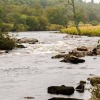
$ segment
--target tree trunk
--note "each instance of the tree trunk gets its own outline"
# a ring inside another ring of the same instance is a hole
[[[72,1],[72,5],[73,9],[74,17],[75,26],[79,35],[81,32],[78,25],[77,17],[76,13],[74,0],[70,0]]]

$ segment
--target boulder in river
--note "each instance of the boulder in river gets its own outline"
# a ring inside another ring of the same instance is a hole
[[[15,47],[19,48],[26,48],[24,45],[20,44]]]
[[[88,51],[88,48],[84,46],[81,46],[76,48],[78,49],[76,50],[81,51]]]
[[[38,43],[38,40],[34,38],[20,38],[22,39],[18,39],[17,42],[20,43],[24,43],[35,44],[37,41]]]
[[[91,56],[100,55],[100,48],[97,44],[97,46],[93,48],[90,52],[87,53],[87,55]]]
[[[77,57],[85,57],[87,54],[88,53],[84,51],[72,50],[72,52],[69,52],[69,54]]]
[[[86,81],[80,81],[79,85],[76,87],[76,91],[81,92],[79,93],[83,93],[85,89],[85,87]]]
[[[65,62],[74,64],[83,63],[86,61],[83,59],[77,58],[79,57],[71,56],[72,55],[64,57],[64,59],[60,62]]]
[[[83,100],[83,99],[71,98],[52,98],[50,99],[47,100]]]
[[[52,94],[56,94],[59,95],[57,94],[68,95],[72,95],[73,94],[75,90],[74,87],[70,87],[63,85],[61,86],[52,86],[48,87],[48,93]]]

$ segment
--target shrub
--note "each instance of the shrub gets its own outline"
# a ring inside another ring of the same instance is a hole
[[[8,32],[12,30],[13,26],[13,24],[3,23],[1,23],[0,26],[0,30],[3,32]]]
[[[94,26],[97,26],[98,24],[98,22],[94,20],[90,23]]]
[[[0,50],[11,50],[16,46],[15,39],[8,35],[8,33],[0,33]]]
[[[23,31],[27,31],[28,30],[28,26],[27,25],[19,24],[15,24],[13,28],[13,31],[17,31],[18,32]]]
[[[50,24],[52,25],[48,26],[48,30],[51,31],[58,31],[64,27],[62,25],[54,24]]]

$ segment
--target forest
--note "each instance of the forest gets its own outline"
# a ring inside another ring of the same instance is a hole
[[[0,30],[1,32],[16,31],[39,31],[54,30],[58,30],[66,26],[67,25],[73,25],[74,27],[73,20],[74,22],[73,12],[71,6],[66,3],[62,2],[62,0],[0,0]],[[100,3],[94,3],[93,0],[91,0],[91,2],[86,3],[85,1],[81,0],[75,0],[75,7],[77,15],[77,19],[79,23],[85,24],[89,24],[96,25],[100,24]]]

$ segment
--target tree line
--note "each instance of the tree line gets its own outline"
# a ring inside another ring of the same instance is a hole
[[[62,0],[0,0],[0,31],[4,32],[13,31],[37,31],[54,30],[58,30],[63,27],[69,24],[69,23],[74,21],[74,17],[76,17],[78,23],[81,22],[85,24],[88,23],[99,24],[100,22],[100,3],[98,4],[93,2],[95,1],[91,0],[91,2],[87,3],[85,1],[81,0],[75,0],[75,2],[76,16],[73,16],[73,11],[70,5],[69,7],[68,4],[63,2],[60,1]],[[67,0],[65,0],[66,3]]]

